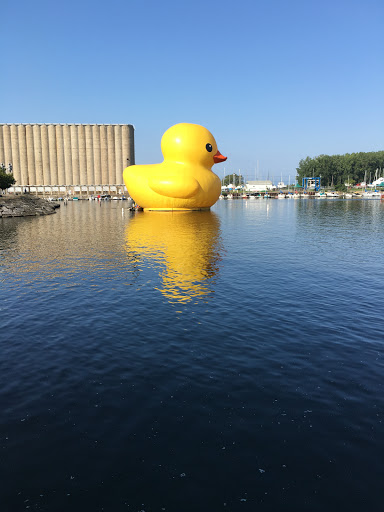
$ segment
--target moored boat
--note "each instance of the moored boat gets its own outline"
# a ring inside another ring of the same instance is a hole
[[[362,195],[363,198],[368,199],[381,199],[381,193],[375,190],[376,191],[365,191]]]

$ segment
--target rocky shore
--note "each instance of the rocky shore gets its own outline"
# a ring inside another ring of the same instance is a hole
[[[15,196],[0,196],[0,218],[11,217],[19,217],[34,216],[49,215],[55,213],[55,210],[60,206],[57,204],[44,199],[26,194],[23,195]]]

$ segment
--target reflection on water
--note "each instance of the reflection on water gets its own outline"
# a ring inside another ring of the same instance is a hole
[[[210,211],[200,212],[148,212],[135,216],[128,224],[125,231],[127,253],[132,260],[144,260],[148,264],[158,269],[162,282],[161,292],[169,301],[188,302],[194,298],[208,294],[212,292],[209,280],[217,274],[221,248],[220,233],[220,223],[216,214]]]
[[[156,272],[150,286],[158,286],[167,299],[178,302],[187,302],[193,298],[212,293],[212,277],[217,274],[221,247],[220,222],[217,214],[210,211],[200,212],[148,212],[131,215],[118,204],[84,203],[61,206],[57,215],[30,219],[3,219],[0,225],[0,276],[15,283],[21,280],[27,283],[50,283],[50,290],[63,286],[72,288],[85,284],[98,292],[105,288],[107,283],[118,279],[126,284],[142,287],[146,275]]]
[[[372,240],[372,235],[381,234],[382,230],[382,220],[384,212],[384,203],[379,201],[358,200],[344,200],[324,201],[314,200],[298,202],[296,210],[298,225],[302,234],[310,237],[314,239],[321,239],[325,241],[330,235],[335,239],[339,237],[346,239],[356,237],[363,238],[367,237]]]
[[[133,283],[139,274],[136,262],[128,259],[123,248],[124,240],[124,229],[127,219],[121,214],[122,210],[120,205],[84,201],[80,203],[69,203],[67,207],[62,205],[57,214],[36,218],[0,219],[0,273],[14,281],[22,279],[28,282],[48,282],[52,285],[71,287],[87,282],[90,287],[101,288],[105,282],[121,279]]]

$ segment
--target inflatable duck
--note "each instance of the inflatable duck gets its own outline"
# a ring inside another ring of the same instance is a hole
[[[180,123],[169,128],[164,134],[161,141],[161,147],[164,158],[163,163],[151,165],[135,165],[127,167],[124,171],[123,176],[126,187],[134,201],[146,210],[195,210],[208,209],[218,200],[221,190],[221,182],[217,175],[212,172],[211,168],[213,164],[227,160],[218,150],[216,142],[212,134],[205,128],[199,125],[186,123]]]

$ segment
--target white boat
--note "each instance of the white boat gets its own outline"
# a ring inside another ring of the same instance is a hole
[[[228,194],[227,197],[227,199],[233,199],[233,195],[232,194]]]
[[[326,197],[329,198],[339,198],[339,194],[337,192],[331,191],[330,192],[326,192]]]
[[[381,193],[375,190],[376,191],[365,191],[362,195],[363,198],[370,199],[381,199]]]
[[[325,198],[327,197],[325,192],[316,192],[315,195],[315,197],[320,199]]]
[[[352,198],[353,197],[352,193],[345,193],[344,196],[346,198]]]
[[[219,199],[224,199],[224,195],[221,194],[219,197]]]
[[[285,194],[284,194],[280,192],[277,196],[277,199],[285,199]]]

